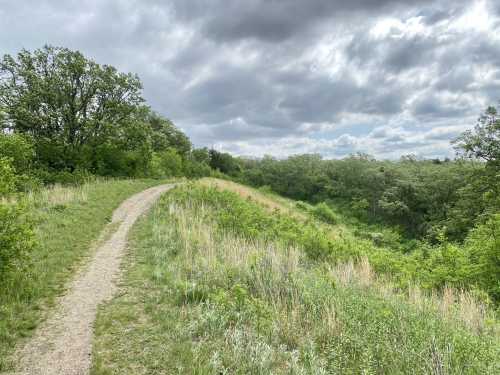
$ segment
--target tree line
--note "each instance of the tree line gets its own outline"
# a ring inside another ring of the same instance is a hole
[[[284,159],[268,156],[258,159],[236,158],[227,153],[219,156],[215,168],[241,182],[258,187],[266,187],[281,195],[312,203],[327,202],[364,221],[396,225],[406,237],[434,239],[443,232],[452,240],[463,241],[470,230],[479,222],[483,222],[500,210],[500,117],[495,107],[489,107],[479,119],[475,128],[464,133],[453,141],[458,154],[456,159],[420,159],[413,155],[402,156],[398,161],[378,160],[366,154],[354,154],[342,159],[327,160],[316,154],[294,155]]]

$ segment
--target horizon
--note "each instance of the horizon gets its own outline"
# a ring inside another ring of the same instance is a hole
[[[138,2],[58,1],[30,1],[21,3],[10,1],[0,3],[0,53],[15,55],[23,48],[33,50],[48,44],[78,50],[98,63],[116,66],[120,71],[137,73],[143,82],[145,99],[154,110],[169,118],[188,135],[197,147],[212,147],[234,155],[259,158],[267,154],[279,158],[300,154],[319,154],[326,159],[337,159],[357,153],[366,153],[382,160],[395,160],[410,154],[427,159],[456,157],[450,141],[475,125],[478,117],[487,106],[497,104],[500,97],[500,5],[493,0],[457,1],[451,5],[444,1],[424,1],[417,5],[411,1],[385,0],[344,2],[323,0],[304,2],[298,0],[265,2],[260,0],[228,4],[220,0],[187,3],[179,0]]]

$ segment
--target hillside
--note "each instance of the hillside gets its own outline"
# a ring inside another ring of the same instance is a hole
[[[0,62],[0,372],[82,374],[329,374],[500,374],[500,114],[496,107],[487,107],[471,130],[465,130],[452,141],[457,157],[424,159],[408,153],[397,160],[379,160],[360,151],[335,160],[318,154],[240,157],[209,147],[196,148],[187,135],[170,120],[154,111],[145,101],[139,76],[99,63],[75,50],[47,45],[39,49],[4,55]],[[197,134],[192,142],[209,141],[208,128]]]
[[[150,373],[223,373],[254,374],[285,373],[441,373],[495,374],[499,368],[500,344],[498,326],[492,313],[476,302],[470,294],[447,288],[441,293],[426,293],[416,285],[403,289],[392,283],[390,278],[375,272],[366,257],[348,261],[335,261],[312,250],[308,244],[318,238],[319,231],[342,237],[348,236],[349,229],[342,225],[330,225],[295,208],[294,202],[226,181],[207,179],[197,183],[185,185],[167,193],[134,230],[121,293],[110,303],[101,308],[96,324],[93,374]]]

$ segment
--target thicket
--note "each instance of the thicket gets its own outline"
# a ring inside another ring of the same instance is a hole
[[[480,118],[474,130],[466,132],[454,142],[460,157],[454,160],[444,159],[425,160],[410,156],[403,157],[398,161],[381,161],[364,154],[353,155],[341,160],[323,160],[320,155],[296,155],[282,160],[267,156],[261,159],[238,159],[239,168],[233,168],[229,174],[240,181],[258,187],[265,186],[282,195],[295,199],[314,203],[325,202],[366,223],[378,223],[397,227],[406,238],[424,240],[437,244],[443,234],[452,241],[462,242],[475,226],[484,224],[500,211],[500,118],[495,107],[490,107]]]
[[[475,128],[464,133],[454,142],[460,157],[455,160],[421,160],[411,156],[405,157],[398,161],[378,161],[366,155],[354,155],[342,160],[324,160],[318,155],[299,155],[280,160],[268,156],[258,160],[239,160],[242,172],[233,174],[236,179],[255,186],[263,186],[285,196],[316,204],[315,208],[302,204],[306,210],[317,215],[328,205],[352,220],[358,228],[373,225],[397,230],[385,230],[376,238],[372,238],[361,230],[356,234],[369,239],[377,245],[399,242],[401,246],[391,246],[391,251],[369,250],[368,256],[378,270],[403,275],[417,275],[423,285],[429,287],[438,287],[449,284],[461,287],[476,288],[486,291],[491,299],[498,303],[500,299],[500,184],[500,118],[496,108],[490,107],[479,119]],[[367,233],[376,237],[377,233]]]

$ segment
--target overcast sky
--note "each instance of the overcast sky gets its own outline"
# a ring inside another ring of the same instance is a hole
[[[167,116],[186,132],[197,146],[212,146],[235,154],[259,156],[265,154],[283,156],[299,153],[319,153],[328,158],[338,158],[354,152],[366,152],[381,158],[394,158],[411,153],[426,157],[454,155],[448,142],[465,129],[472,127],[481,111],[488,105],[497,104],[500,99],[500,1],[424,0],[167,0],[0,0],[0,53],[16,54],[21,48],[33,49],[49,44],[77,49],[98,62],[114,65],[123,71],[136,72],[143,81],[145,97],[153,109]]]

